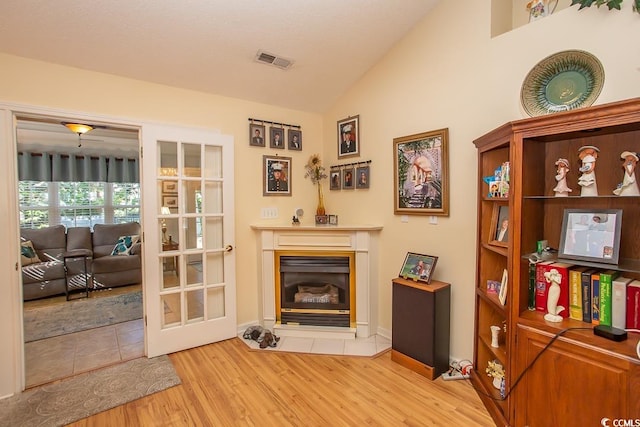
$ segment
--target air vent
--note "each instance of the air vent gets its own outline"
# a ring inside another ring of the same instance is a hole
[[[293,63],[293,61],[262,51],[258,51],[255,59],[256,61],[264,64],[271,65],[277,67],[281,69],[286,69],[290,68]]]

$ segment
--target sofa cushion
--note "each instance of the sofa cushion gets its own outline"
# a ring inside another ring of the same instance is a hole
[[[23,284],[31,283],[44,282],[65,278],[65,271],[63,261],[43,261],[45,262],[35,263],[22,267],[22,274]]]
[[[140,235],[140,224],[136,222],[130,222],[132,223],[118,224],[98,224],[94,225],[92,237],[94,259],[111,255],[116,244],[120,236],[135,235]]]
[[[133,246],[137,243],[139,239],[139,235],[130,235],[126,236],[120,236],[116,244],[111,253],[111,255],[129,255]]]
[[[62,255],[66,250],[66,227],[63,225],[57,225],[38,229],[32,229],[22,228],[20,232],[21,236],[24,240],[30,240],[38,256],[41,261],[49,261],[62,260]]]
[[[92,251],[92,242],[91,231],[89,227],[69,227],[67,230],[67,236],[66,245],[67,251],[84,250]],[[91,254],[86,254],[89,256]]]
[[[41,262],[33,246],[33,244],[30,240],[26,240],[28,241],[21,242],[21,265],[26,266],[35,263]]]

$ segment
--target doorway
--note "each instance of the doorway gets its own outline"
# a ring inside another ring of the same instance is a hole
[[[20,211],[20,228],[41,229],[61,224],[68,230],[92,230],[95,224],[112,224],[141,223],[140,148],[139,127],[34,114],[15,114],[15,124],[19,171],[18,195]],[[95,280],[86,264],[72,275],[73,267],[64,259],[63,264],[52,268],[64,268],[64,277],[38,281],[38,274],[45,270],[35,268],[30,277],[23,275],[24,383],[26,388],[144,356],[144,336],[142,292],[144,288],[141,261],[138,274],[123,271],[116,280]],[[121,165],[125,162],[131,162],[118,173],[112,167],[103,178],[94,173],[103,165]],[[89,124],[90,129],[78,132],[69,123]],[[61,248],[52,248],[49,252],[42,250],[39,254],[48,256]],[[26,173],[31,160],[35,174]]]

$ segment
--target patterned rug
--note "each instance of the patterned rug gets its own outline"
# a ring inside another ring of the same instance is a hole
[[[83,374],[58,382],[31,389],[12,397],[0,401],[0,426],[24,427],[31,426],[62,426],[137,399],[182,383],[167,355],[150,359],[144,357],[110,367]]]
[[[141,290],[129,293],[103,297],[71,300],[55,305],[41,307],[25,308],[24,313],[24,326],[25,342],[29,342],[61,335],[95,328],[142,318],[143,312]]]

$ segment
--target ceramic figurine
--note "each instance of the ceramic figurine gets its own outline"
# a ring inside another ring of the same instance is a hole
[[[526,4],[526,8],[529,13],[529,22],[531,22],[545,17],[550,15],[554,12],[558,2],[558,0],[531,0]],[[553,6],[551,5],[553,2]]]
[[[560,284],[562,277],[556,268],[544,273],[545,281],[550,283],[547,302],[547,312],[544,316],[544,319],[550,322],[561,322],[563,318],[559,315],[565,308],[565,307],[557,305],[560,294]]]
[[[566,178],[568,173],[570,169],[568,160],[563,158],[559,158],[555,163],[557,167],[557,173],[555,178],[558,183],[556,187],[552,190],[555,192],[555,197],[569,197],[569,192],[573,191],[567,185]]]
[[[638,161],[637,153],[626,151],[621,154],[621,159],[624,160],[622,167],[624,171],[623,179],[622,183],[618,184],[617,188],[613,190],[613,194],[620,196],[638,196],[640,193],[635,175],[635,168]]]
[[[583,174],[579,177],[578,184],[582,187],[581,192],[581,196],[598,196],[595,172],[595,166],[599,151],[599,150],[596,146],[581,146],[578,151],[582,165],[579,170]]]

